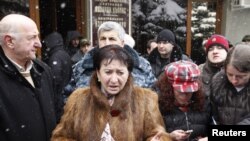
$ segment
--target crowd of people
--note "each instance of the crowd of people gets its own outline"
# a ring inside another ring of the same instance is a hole
[[[216,34],[208,38],[204,44],[205,62],[198,64],[185,54],[177,43],[174,32],[168,29],[164,29],[158,33],[157,37],[149,41],[146,48],[149,54],[142,56],[133,48],[136,44],[132,37],[128,35],[120,24],[112,21],[108,21],[101,24],[97,31],[98,45],[93,47],[88,39],[83,38],[78,31],[69,31],[65,40],[59,32],[52,32],[41,41],[36,23],[28,17],[20,14],[9,14],[2,18],[0,22],[0,76],[1,80],[0,85],[0,140],[13,141],[21,140],[34,141],[93,141],[97,140],[106,141],[195,141],[208,141],[208,125],[250,125],[250,81],[250,43],[250,36],[246,35],[241,42],[232,47],[225,36]],[[42,47],[42,59],[37,58],[36,53]]]

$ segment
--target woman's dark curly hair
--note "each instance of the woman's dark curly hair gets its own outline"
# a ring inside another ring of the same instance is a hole
[[[170,112],[174,109],[175,105],[175,101],[174,90],[172,85],[169,81],[166,75],[164,74],[163,73],[157,82],[156,81],[156,86],[158,91],[159,97],[159,107],[161,112],[163,113]],[[195,111],[203,111],[204,109],[205,96],[202,91],[201,86],[201,82],[198,81],[199,85],[199,87],[198,91],[194,92],[191,99],[192,100],[191,109]]]
[[[97,52],[94,54],[93,59],[94,68],[98,70],[100,70],[101,65],[102,61],[107,60],[107,64],[111,63],[113,60],[117,60],[121,62],[122,63],[127,66],[129,72],[131,73],[133,69],[134,63],[132,58],[126,50],[118,45],[107,45],[101,48],[98,48]]]

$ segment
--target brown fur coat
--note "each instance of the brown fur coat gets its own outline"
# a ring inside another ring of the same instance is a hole
[[[164,127],[162,117],[158,108],[158,99],[157,94],[150,90],[133,86],[133,81],[131,75],[130,75],[127,83],[122,91],[117,95],[116,94],[115,100],[112,106],[110,106],[106,97],[101,93],[100,89],[99,82],[97,82],[96,74],[94,74],[91,80],[90,88],[80,88],[71,94],[64,108],[65,111],[60,122],[56,128],[53,132],[52,141],[100,141],[102,133],[108,121],[110,125],[111,134],[115,141],[147,141],[160,132],[162,133],[161,140],[169,141],[171,140],[168,133],[166,133]],[[112,117],[111,112],[115,113]]]

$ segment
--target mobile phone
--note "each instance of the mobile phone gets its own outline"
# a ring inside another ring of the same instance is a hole
[[[189,134],[193,132],[193,130],[189,130],[185,131],[185,132]]]

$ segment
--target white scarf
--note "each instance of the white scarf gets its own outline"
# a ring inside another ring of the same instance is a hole
[[[115,141],[112,136],[111,133],[109,123],[107,123],[105,128],[102,134],[101,139],[100,141]]]

